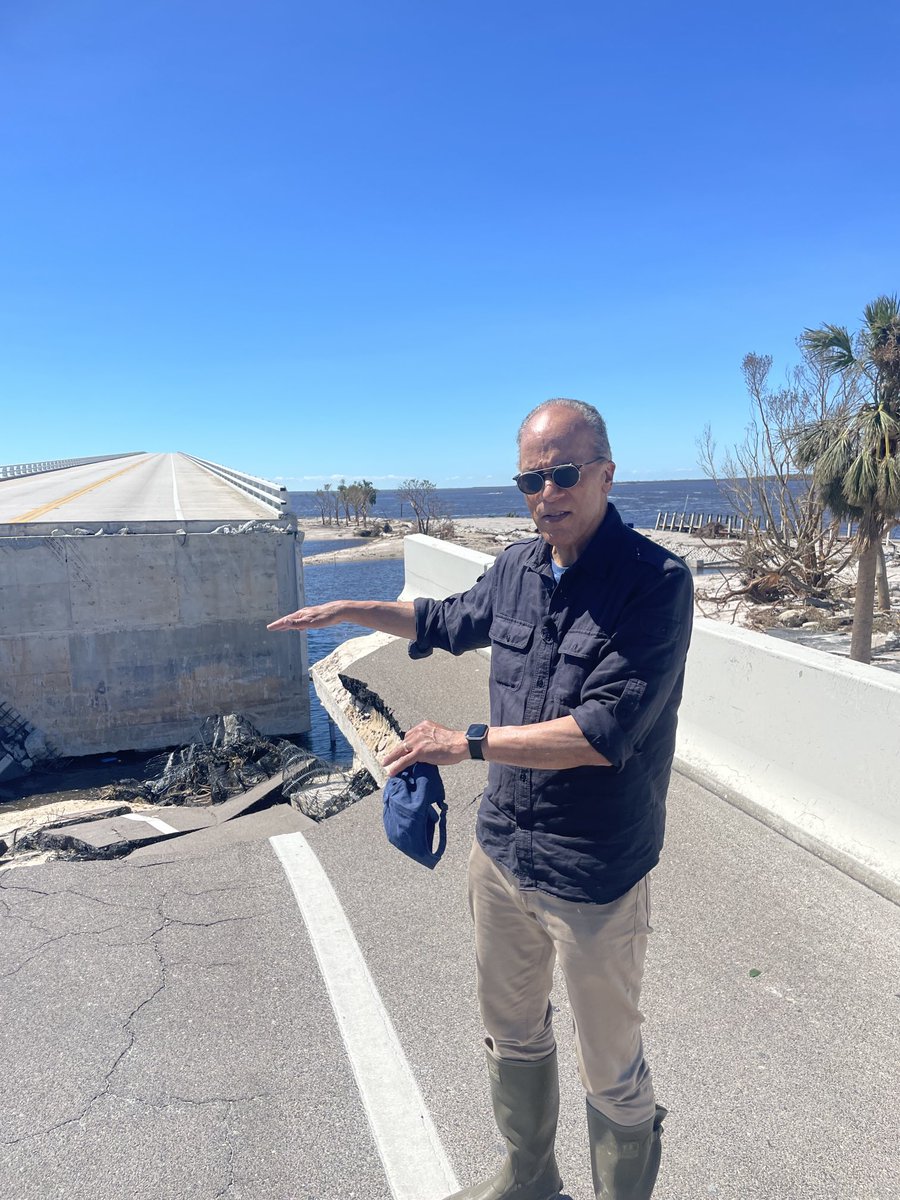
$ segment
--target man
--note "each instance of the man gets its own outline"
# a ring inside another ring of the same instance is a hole
[[[458,732],[424,720],[383,760],[393,775],[419,760],[445,766],[473,756],[491,764],[469,865],[470,902],[475,928],[478,985],[495,1119],[507,1143],[508,1159],[493,1178],[463,1190],[450,1200],[553,1200],[562,1185],[554,1154],[558,1107],[556,1052],[549,999],[555,959],[559,956],[574,1016],[579,1070],[586,1094],[595,1195],[620,1200],[650,1198],[659,1167],[663,1109],[657,1106],[642,1046],[638,1005],[649,922],[648,872],[657,864],[663,838],[665,805],[692,613],[692,577],[682,561],[624,525],[608,497],[614,474],[605,424],[597,409],[577,401],[557,398],[535,408],[519,428],[519,484],[540,537],[511,546],[468,592],[440,601],[383,603],[342,601],[302,610],[271,625],[273,629],[311,629],[347,620],[410,639],[413,658],[441,648],[455,654],[491,645],[491,724]]]

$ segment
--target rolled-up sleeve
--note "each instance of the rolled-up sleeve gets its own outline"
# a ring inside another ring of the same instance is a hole
[[[602,651],[597,664],[584,681],[579,704],[571,712],[587,741],[615,767],[620,770],[656,725],[682,676],[691,632],[693,605],[693,587],[689,570],[681,564],[673,564],[658,572],[651,586],[635,590],[616,627]]]
[[[414,602],[416,625],[416,639],[408,645],[411,658],[425,658],[435,647],[456,655],[490,644],[489,631],[492,623],[495,567],[491,567],[465,592],[440,600],[417,598]]]

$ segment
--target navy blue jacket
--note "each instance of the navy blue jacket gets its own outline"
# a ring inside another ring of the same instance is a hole
[[[562,770],[537,770],[492,763],[478,816],[477,837],[486,853],[516,875],[520,884],[577,902],[609,903],[623,894],[657,864],[664,837],[665,805],[694,606],[691,574],[681,559],[624,525],[613,504],[585,551],[556,584],[551,569],[549,547],[540,537],[509,546],[468,592],[442,600],[416,599],[416,641],[409,646],[413,658],[439,648],[455,654],[491,645],[490,699],[491,725],[525,725],[572,714],[589,743],[612,763],[610,767],[581,766]]]

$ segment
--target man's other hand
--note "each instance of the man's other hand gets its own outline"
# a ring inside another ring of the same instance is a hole
[[[427,720],[419,723],[407,732],[402,742],[387,754],[382,761],[390,776],[395,776],[415,762],[424,762],[439,766],[456,764],[470,757],[465,732],[451,730]]]

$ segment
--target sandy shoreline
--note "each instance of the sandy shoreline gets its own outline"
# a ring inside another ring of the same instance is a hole
[[[408,522],[392,523],[391,532],[360,542],[356,541],[359,535],[355,526],[324,526],[313,520],[301,520],[298,524],[304,532],[304,563],[310,566],[339,559],[346,562],[385,558],[402,558],[404,537],[417,531],[415,525]],[[494,555],[499,554],[509,544],[535,536],[535,527],[527,517],[483,517],[454,519],[454,534],[447,543]],[[641,529],[642,533],[677,553],[692,566],[699,560],[709,563],[720,560],[722,543],[707,543],[695,535]],[[348,540],[347,547],[316,553],[316,541]]]
[[[304,562],[309,565],[336,560],[347,561],[403,557],[403,541],[406,536],[417,532],[415,524],[410,522],[391,522],[390,532],[358,543],[359,531],[355,526],[323,526],[315,520],[300,520],[297,525],[304,531]],[[453,521],[454,535],[448,542],[495,555],[511,542],[534,536],[535,530],[530,520],[523,517],[458,518]],[[348,548],[316,553],[316,541],[333,541],[337,539],[348,540]]]

